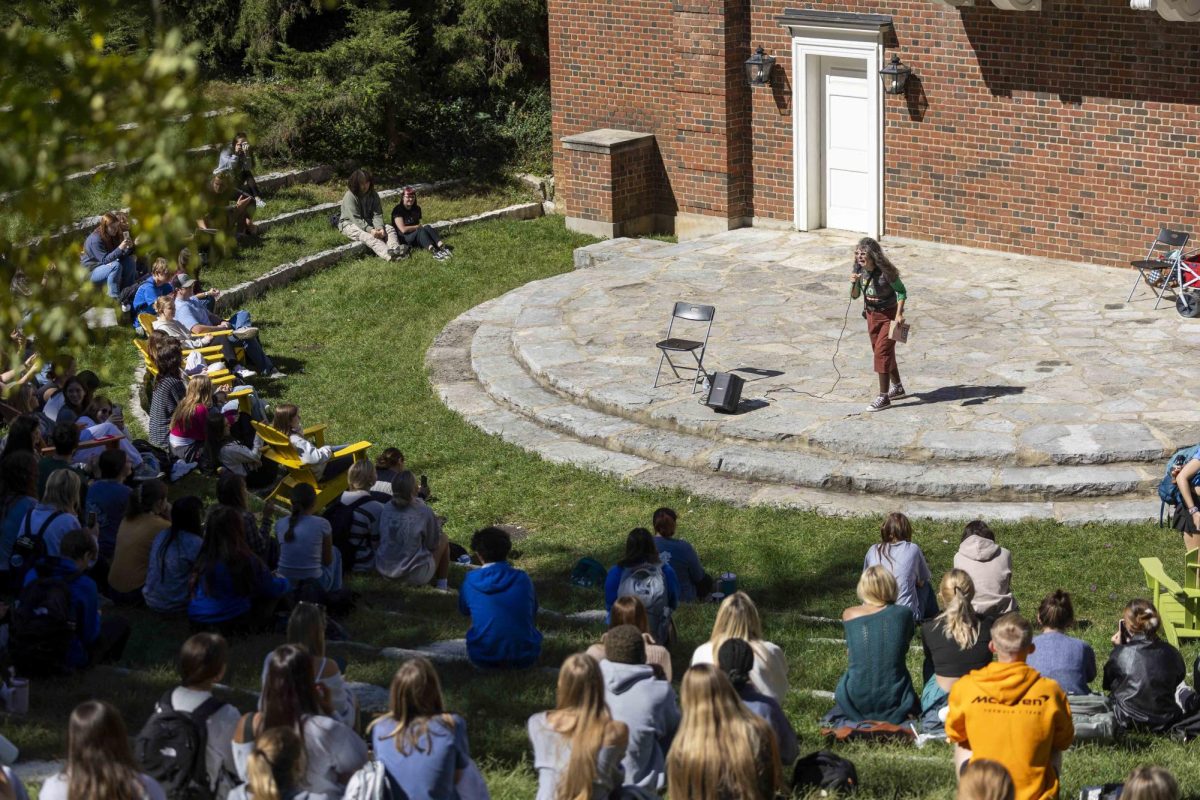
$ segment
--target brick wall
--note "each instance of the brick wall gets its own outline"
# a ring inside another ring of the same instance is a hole
[[[792,103],[790,34],[774,21],[787,7],[892,14],[897,52],[916,74],[908,96],[885,98],[885,234],[1120,265],[1143,252],[1161,223],[1191,229],[1200,210],[1200,107],[1200,25],[1164,21],[1156,13],[1130,11],[1127,0],[1047,0],[1041,12],[1005,12],[982,0],[974,8],[952,9],[922,1],[809,3],[784,0],[550,0],[555,137],[599,127],[624,127],[656,133],[668,178],[659,199],[659,210],[792,220]],[[760,42],[777,59],[774,86],[751,91],[742,85],[741,64]],[[561,146],[556,143],[556,171],[563,167]]]

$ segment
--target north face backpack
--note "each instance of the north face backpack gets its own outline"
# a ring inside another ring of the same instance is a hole
[[[10,634],[11,640],[9,648],[15,668],[23,677],[40,677],[47,674],[62,674],[68,671],[67,656],[77,632],[77,621],[68,580],[61,577],[39,576],[20,591],[12,618]]]
[[[32,515],[37,506],[26,512],[21,532],[13,544],[10,560],[10,569],[15,571],[13,576],[19,579],[41,558],[47,554],[44,536],[51,524],[65,512],[57,510],[48,515],[36,533],[32,531]]]
[[[191,712],[176,711],[171,704],[172,690],[168,690],[155,707],[154,712],[137,735],[135,742],[135,755],[144,772],[160,783],[172,800],[210,800],[215,796],[207,774],[206,751],[208,718],[226,704],[215,697],[210,697]]]
[[[601,563],[589,557],[583,557],[573,567],[569,578],[570,584],[584,588],[589,588],[603,585],[607,574],[606,570]]]
[[[1163,525],[1165,506],[1177,506],[1181,504],[1182,500],[1178,487],[1175,482],[1172,473],[1176,467],[1182,468],[1189,460],[1200,456],[1200,444],[1178,450],[1168,459],[1164,475],[1159,484],[1158,493],[1161,501],[1159,526]],[[1190,480],[1194,491],[1200,488],[1200,471]]]
[[[635,597],[641,601],[646,610],[650,631],[659,644],[666,645],[669,639],[671,610],[668,604],[668,594],[666,581],[662,566],[658,564],[644,564],[626,569],[622,573],[616,597]]]
[[[374,499],[369,493],[347,505],[342,503],[340,498],[329,505],[323,513],[323,517],[330,523],[333,545],[341,552],[343,573],[348,573],[352,571],[357,561],[359,551],[363,543],[352,536],[355,513],[360,507]]]
[[[817,788],[828,791],[847,792],[855,790],[858,784],[858,778],[855,765],[850,761],[835,754],[828,750],[821,750],[798,759],[794,766],[792,784],[795,789],[806,789]]]

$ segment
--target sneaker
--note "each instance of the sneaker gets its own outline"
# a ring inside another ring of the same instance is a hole
[[[894,384],[886,395],[890,400],[899,399],[905,397],[906,392],[902,384]]]
[[[444,246],[437,251],[441,256],[442,259],[449,259],[451,256],[451,250],[447,247]]]
[[[249,378],[257,375],[258,373],[254,370],[239,366],[238,366],[233,369],[233,373],[240,378]]]
[[[252,339],[258,336],[259,330],[253,326],[247,326],[233,331],[233,335],[240,339]]]
[[[1190,713],[1189,708],[1190,702],[1195,693],[1187,684],[1185,680],[1180,683],[1176,689],[1174,695],[1177,706],[1186,714]]]
[[[890,406],[890,401],[887,394],[881,394],[865,409],[869,412],[875,412],[886,408]]]
[[[121,312],[127,314],[131,311],[132,307],[131,305],[123,302],[120,306]]]
[[[137,467],[133,474],[133,479],[138,482],[153,479],[159,479],[164,477],[164,473],[156,466],[148,462],[144,462]]]
[[[435,260],[442,261],[446,260],[450,255],[443,250],[435,250],[431,251],[431,255]]]
[[[278,369],[273,369],[270,373],[266,373],[264,376],[269,379],[280,379],[286,377],[286,373],[285,373]]]

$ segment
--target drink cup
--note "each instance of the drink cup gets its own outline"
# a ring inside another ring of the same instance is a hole
[[[729,595],[737,592],[737,577],[735,573],[729,572],[723,572],[718,579],[717,590],[724,595]]]

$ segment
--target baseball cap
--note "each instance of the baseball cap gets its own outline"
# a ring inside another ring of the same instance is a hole
[[[194,285],[195,279],[190,277],[187,273],[179,273],[174,279],[174,284],[179,288],[189,288]]]

